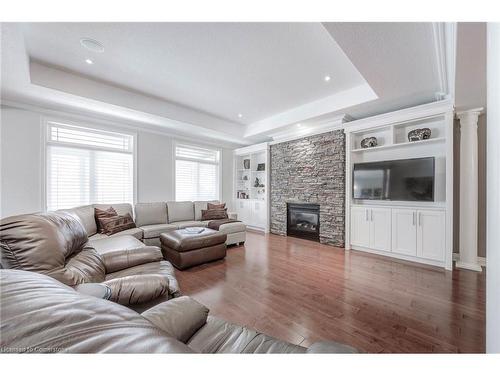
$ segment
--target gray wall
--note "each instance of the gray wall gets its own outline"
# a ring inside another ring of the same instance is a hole
[[[486,209],[487,205],[486,196],[486,147],[487,131],[486,124],[487,118],[486,114],[479,117],[478,126],[478,206],[478,256],[482,257],[486,257]],[[454,126],[454,215],[454,233],[453,246],[454,252],[458,253],[459,249],[459,230],[460,202],[460,132],[459,121],[455,119]]]
[[[271,232],[280,235],[286,235],[286,202],[294,202],[315,203],[320,204],[320,239],[321,243],[344,247],[345,199],[345,136],[342,130],[331,132],[273,145],[271,147]]]

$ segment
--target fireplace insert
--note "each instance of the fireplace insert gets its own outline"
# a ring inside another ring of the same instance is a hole
[[[287,203],[287,235],[319,242],[319,232],[320,222],[319,217],[320,213],[319,211],[320,207],[318,204],[300,203]]]

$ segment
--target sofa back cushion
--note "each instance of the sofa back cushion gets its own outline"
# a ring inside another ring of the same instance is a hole
[[[63,209],[56,212],[66,212],[71,214],[77,217],[85,229],[89,237],[97,233],[97,229],[96,222],[94,215],[94,205],[87,205],[85,206],[81,206],[69,209]]]
[[[150,203],[137,203],[135,206],[135,222],[138,227],[147,225],[160,224],[166,224],[168,220],[167,211],[167,206],[165,202],[154,202]]]
[[[63,212],[54,212],[46,214],[30,214],[10,217],[0,220],[0,237],[2,265],[7,268],[18,269],[40,273],[48,275],[68,285],[75,285],[79,282],[86,282],[104,278],[102,261],[94,249],[86,247],[88,239],[85,229],[79,220],[73,215]]]
[[[217,204],[219,204],[219,201],[215,200],[211,201],[195,201],[194,204],[195,218],[194,220],[198,221],[202,220],[202,210],[207,210],[208,203]]]
[[[168,220],[169,223],[181,221],[190,221],[194,220],[194,207],[193,202],[189,201],[185,201],[183,202],[167,202],[167,206]]]

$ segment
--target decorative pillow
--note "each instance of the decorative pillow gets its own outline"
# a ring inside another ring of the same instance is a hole
[[[225,209],[226,207],[226,203],[217,204],[211,203],[207,203],[207,210],[218,209]]]
[[[100,223],[100,219],[105,218],[109,218],[119,216],[113,207],[109,207],[108,209],[104,210],[98,208],[94,208],[94,214],[97,227],[97,232],[100,233],[104,233],[103,228],[102,228]]]
[[[227,212],[227,208],[223,209],[220,208],[216,209],[202,210],[202,220],[214,220],[227,219],[228,217]]]
[[[105,218],[100,218],[99,221],[105,235],[111,235],[128,229],[135,228],[136,226],[131,216],[127,212],[127,214],[121,216],[117,216]]]

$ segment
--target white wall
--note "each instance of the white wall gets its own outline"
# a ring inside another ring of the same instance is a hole
[[[41,132],[42,128],[42,115],[37,112],[1,106],[0,144],[0,217],[23,213],[43,211],[43,201],[42,197],[44,180],[42,174],[42,158],[43,152]],[[141,202],[162,201],[174,200],[173,165],[173,144],[175,139],[168,135],[137,130],[137,200]],[[222,149],[222,200],[228,203],[231,210],[233,174],[232,163],[232,149]],[[100,124],[93,119],[87,119],[89,123],[113,130],[120,127]],[[130,132],[130,127],[125,129]]]
[[[486,330],[486,349],[488,353],[500,353],[500,249],[499,245],[500,241],[500,148],[500,110],[499,106],[500,98],[500,23],[488,23],[487,70],[487,109],[488,113],[487,124],[487,200],[488,204],[487,211],[487,257]]]

